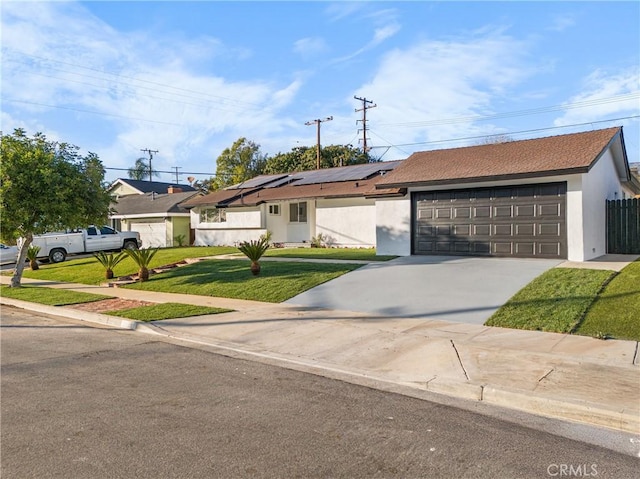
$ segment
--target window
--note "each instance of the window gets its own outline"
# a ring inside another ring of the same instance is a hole
[[[269,214],[272,215],[280,215],[280,205],[278,204],[272,204],[270,205],[269,206]]]
[[[201,210],[200,215],[200,223],[217,223],[226,222],[226,212],[224,209],[210,208]]]
[[[305,223],[307,222],[307,202],[301,202],[299,203],[290,203],[290,222]]]

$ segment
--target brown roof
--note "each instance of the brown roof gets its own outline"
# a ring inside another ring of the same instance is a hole
[[[250,188],[239,188],[235,185],[185,202],[181,206],[188,208],[207,205],[222,207],[245,206],[254,206],[269,201],[277,201],[308,198],[330,198],[384,196],[405,195],[404,189],[398,188],[386,188],[378,189],[374,186],[384,177],[382,173],[386,174],[398,165],[401,161],[382,162],[299,172],[295,173],[278,175],[262,175],[251,179],[238,185],[250,185]],[[362,179],[353,179],[357,178],[360,174]]]
[[[379,176],[377,177],[363,180],[353,181],[332,182],[316,184],[300,185],[290,185],[272,188],[264,188],[242,197],[237,197],[232,201],[227,203],[227,206],[251,206],[270,201],[276,201],[300,199],[315,198],[332,198],[361,197],[389,195],[399,194],[400,192],[398,188],[379,190],[375,190],[375,184],[384,177]]]
[[[587,172],[614,138],[622,131],[620,127],[534,139],[441,150],[418,152],[413,154],[377,183],[377,188],[400,187],[427,185],[451,182],[465,182],[574,173]]]

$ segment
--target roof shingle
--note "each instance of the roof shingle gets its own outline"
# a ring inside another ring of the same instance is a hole
[[[599,157],[615,136],[622,132],[620,127],[534,139],[466,147],[419,152],[414,153],[400,165],[384,177],[376,186],[378,188],[428,185],[452,182],[482,181],[530,176],[545,176],[560,174],[586,172]]]

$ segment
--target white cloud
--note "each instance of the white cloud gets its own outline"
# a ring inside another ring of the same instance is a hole
[[[522,59],[526,54],[527,46],[513,38],[496,32],[448,41],[424,41],[409,48],[394,50],[384,58],[371,82],[359,88],[366,96],[378,100],[378,108],[371,114],[376,115],[378,126],[374,129],[393,143],[405,143],[413,141],[436,141],[441,139],[493,132],[491,125],[477,126],[472,121],[449,124],[438,124],[437,120],[491,114],[493,102],[500,99],[532,72]]]
[[[105,164],[114,167],[129,167],[141,155],[140,148],[158,149],[157,168],[168,169],[177,166],[194,170],[193,161],[208,164],[207,170],[214,170],[215,157],[239,137],[238,131],[267,136],[287,122],[279,118],[280,109],[292,102],[303,81],[303,74],[283,87],[258,79],[241,82],[228,81],[221,75],[199,73],[203,61],[222,55],[248,58],[250,51],[223,45],[218,39],[204,36],[191,39],[169,34],[159,38],[143,32],[118,32],[94,16],[79,3],[28,3],[8,2],[3,5],[2,25],[3,35],[3,97],[13,112],[2,116],[4,127],[37,126],[47,135],[57,130],[66,135],[55,123],[40,125],[20,120],[20,116],[29,117],[29,111],[37,110],[51,118],[64,113],[76,116],[82,123],[73,131],[74,137],[64,139],[92,151],[98,151]]]
[[[294,43],[294,52],[301,54],[304,58],[308,58],[319,53],[321,53],[327,50],[327,45],[324,39],[317,37],[313,38],[304,38],[299,40]]]
[[[569,108],[573,105],[581,107],[568,109],[565,113],[554,121],[554,125],[561,126],[604,120],[608,118],[640,114],[640,68],[636,67],[615,73],[609,73],[598,69],[584,79],[582,92],[569,98],[564,104]],[[612,97],[617,97],[616,101],[612,101]]]
[[[555,15],[552,19],[552,25],[548,28],[549,30],[561,32],[569,28],[575,26],[576,22],[572,15],[568,14],[561,15]]]

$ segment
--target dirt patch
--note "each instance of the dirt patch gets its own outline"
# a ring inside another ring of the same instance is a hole
[[[118,298],[113,298],[93,302],[71,305],[69,307],[85,311],[100,313],[115,311],[137,307],[153,305],[157,303],[151,302]]]

